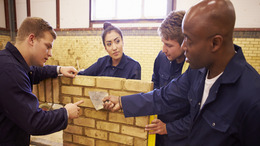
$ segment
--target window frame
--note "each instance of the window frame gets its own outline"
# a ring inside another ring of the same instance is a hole
[[[89,23],[90,21],[90,28],[93,28],[93,25],[98,24],[102,24],[107,21],[115,24],[122,23],[126,23],[124,24],[131,23],[144,23],[142,24],[149,23],[160,23],[162,22],[164,18],[158,19],[125,19],[111,20],[107,19],[109,20],[92,20],[92,6],[91,8],[92,2],[94,0],[90,0],[90,4],[89,7],[90,5],[89,11],[90,9],[90,15],[89,19],[90,17]],[[167,8],[167,13],[169,13],[171,11],[176,9],[176,1],[178,0],[167,0],[167,3],[171,5],[168,5]],[[155,27],[156,30],[159,27]],[[142,27],[142,28],[146,28],[144,27],[146,26]],[[121,26],[120,28],[122,28]]]

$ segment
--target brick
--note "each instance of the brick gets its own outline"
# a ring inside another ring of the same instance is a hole
[[[130,95],[138,93],[139,92],[131,92],[123,91],[109,90],[109,95],[119,96],[123,96]]]
[[[73,123],[76,125],[83,126],[95,128],[95,120],[90,118],[86,118],[80,117],[75,119],[74,118]]]
[[[61,99],[61,103],[64,104],[72,103],[72,98],[68,96],[62,96]]]
[[[46,94],[46,102],[52,103],[53,102],[52,95],[52,82],[50,77],[49,79],[45,80],[45,84]]]
[[[53,84],[53,102],[56,103],[60,103],[60,87],[59,78],[56,78],[52,80]]]
[[[147,146],[147,144],[148,146],[147,139],[136,138],[135,136],[134,141],[134,146]]]
[[[120,125],[118,124],[108,122],[98,121],[97,122],[97,129],[99,129],[107,131],[115,132],[119,133],[119,131]]]
[[[71,85],[72,79],[73,78],[64,77],[60,77],[61,81],[62,84]]]
[[[153,90],[153,83],[149,81],[149,82],[146,81],[134,80],[129,79],[125,81],[124,84],[124,89],[130,91],[146,92],[148,92],[152,90]]]
[[[91,76],[85,76],[79,75],[75,77],[72,81],[73,81],[73,85],[87,86],[94,87],[95,85],[95,77]]]
[[[63,131],[70,133],[77,134],[81,134],[82,136],[83,132],[82,133],[83,128],[79,126],[69,125],[68,125],[66,129]]]
[[[143,116],[141,117],[136,117],[135,125],[137,126],[144,127],[145,127],[145,124],[146,126],[149,122],[149,117],[147,116]]]
[[[38,86],[38,91],[39,95],[38,99],[39,97],[39,101],[45,102],[46,101],[45,98],[45,90],[44,81],[41,81]]]
[[[81,107],[87,107],[94,108],[94,107],[90,99],[85,97],[80,98],[78,97],[74,97],[73,99],[73,103],[77,102],[78,101],[82,100],[85,102],[79,105]]]
[[[89,137],[97,138],[98,139],[107,140],[108,138],[108,133],[104,131],[94,129],[88,128],[85,127],[85,135],[87,135]]]
[[[33,86],[33,90],[32,92],[36,97],[40,96],[38,94],[38,85],[34,84]]]
[[[107,111],[103,111],[101,110],[97,111],[94,109],[86,108],[84,111],[85,116],[88,117],[97,119],[106,120],[107,118]]]
[[[63,140],[66,141],[72,142],[72,134],[64,132],[63,133]]]
[[[112,141],[128,145],[133,145],[133,137],[125,135],[112,133],[109,133],[109,140]]]
[[[139,128],[131,126],[126,126],[122,125],[121,129],[121,133],[124,134],[125,134],[141,138],[147,138],[147,133],[149,133],[144,130],[146,128]]]
[[[93,91],[106,92],[108,93],[108,90],[101,89],[97,88],[84,88],[84,96],[89,96],[89,91]]]
[[[75,143],[63,141],[63,146],[78,146],[78,144],[73,144]]]
[[[110,89],[122,89],[122,81],[126,79],[121,78],[111,77],[97,77],[96,80],[96,87]]]
[[[83,136],[73,135],[73,142],[76,143],[85,145],[90,146],[95,146],[95,140],[92,138],[85,137]]]
[[[109,112],[109,121],[114,122],[120,123],[131,124],[133,125],[134,123],[134,118],[133,117],[125,118],[124,114],[122,113],[115,113]]]
[[[112,142],[100,140],[96,140],[96,146],[119,146],[119,144]]]
[[[65,94],[76,95],[80,95],[81,97],[82,93],[82,87],[70,86],[62,86],[61,89],[61,93]]]

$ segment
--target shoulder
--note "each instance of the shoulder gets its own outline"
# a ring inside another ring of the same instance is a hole
[[[0,66],[1,70],[5,68],[8,69],[6,68],[11,68],[16,69],[16,66],[19,66],[19,62],[14,58],[15,57],[11,55],[8,51],[4,50],[3,50],[1,51],[0,52]]]
[[[100,62],[98,63],[103,62],[107,62],[111,57],[108,55],[98,58],[97,62]]]
[[[139,62],[130,57],[126,55],[125,55],[127,62],[134,65],[139,66],[140,66]]]

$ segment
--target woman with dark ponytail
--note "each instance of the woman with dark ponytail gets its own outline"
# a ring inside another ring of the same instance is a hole
[[[124,54],[123,51],[123,45],[124,45],[122,32],[119,28],[114,26],[110,23],[109,22],[105,22],[103,26],[102,40],[105,48],[109,55],[99,58],[97,62],[92,65],[88,68],[83,71],[79,71],[78,75],[98,76],[102,76],[119,77],[129,79],[141,79],[141,67],[139,63],[130,57]]]

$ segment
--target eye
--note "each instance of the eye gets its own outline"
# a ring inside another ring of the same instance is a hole
[[[118,38],[116,41],[117,45],[120,41]]]
[[[111,46],[111,43],[110,42],[105,45],[110,46]]]

